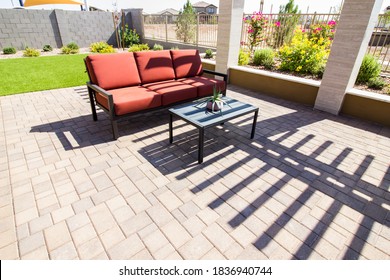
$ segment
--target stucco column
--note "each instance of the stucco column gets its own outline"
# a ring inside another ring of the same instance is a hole
[[[229,66],[237,65],[240,46],[241,33],[242,25],[242,20],[244,8],[244,0],[219,0],[219,7],[218,30],[217,45],[216,68],[217,72],[227,73]]]
[[[365,53],[379,13],[383,0],[345,0],[336,31],[334,40],[321,84],[315,104],[315,109],[325,111],[334,114],[338,114],[341,108],[344,98],[346,92],[353,87]]]

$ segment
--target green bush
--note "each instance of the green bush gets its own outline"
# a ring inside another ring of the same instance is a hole
[[[44,45],[43,47],[43,51],[46,52],[50,52],[54,49],[50,46],[52,45]]]
[[[154,44],[153,49],[154,51],[163,50],[164,49],[162,45],[158,44]]]
[[[371,79],[377,78],[379,75],[381,71],[381,66],[380,64],[374,56],[370,54],[366,54],[363,59],[357,78],[356,83],[362,84],[366,84]]]
[[[113,46],[107,44],[109,43],[102,41],[100,42],[96,42],[91,44],[90,46],[91,52],[96,53],[114,53],[115,51],[113,47]]]
[[[248,65],[250,60],[250,53],[246,51],[245,51],[242,49],[241,48],[239,52],[238,65]]]
[[[171,46],[171,50],[178,50],[180,49],[176,46],[172,47]]]
[[[270,69],[273,67],[274,63],[275,54],[273,50],[270,48],[264,48],[266,49],[261,49],[257,50],[254,52],[253,63],[256,65],[264,66],[266,69]]]
[[[135,44],[131,46],[128,51],[130,52],[145,51],[149,50],[150,49],[148,45],[146,44]]]
[[[126,23],[125,28],[123,34],[124,43],[126,48],[136,44],[138,44],[140,43],[140,39],[138,34],[136,31],[136,29],[129,29],[128,25]]]
[[[377,78],[372,78],[368,80],[367,85],[370,88],[374,89],[381,90],[385,87],[387,86],[387,85],[386,81],[383,78],[379,77],[375,77]]]
[[[213,58],[213,51],[211,49],[207,49],[205,52],[205,56],[204,57],[208,59],[209,59]]]
[[[279,53],[278,54],[281,62],[280,66],[280,70],[299,73],[302,74],[310,74],[319,75],[323,70],[329,55],[329,49],[330,41],[320,44],[308,38],[308,35],[300,30],[297,30],[289,45],[285,45],[279,49]]]
[[[72,42],[67,45],[62,47],[61,50],[63,54],[75,54],[79,52],[79,47],[76,43]]]
[[[13,47],[7,47],[3,48],[3,53],[6,54],[14,54],[16,53],[16,49]]]
[[[23,56],[28,57],[36,57],[40,56],[40,51],[36,49],[32,48],[28,48],[28,47],[24,50],[23,55]]]

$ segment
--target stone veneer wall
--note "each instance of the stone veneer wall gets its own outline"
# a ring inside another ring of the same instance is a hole
[[[80,47],[88,47],[91,43],[99,41],[106,41],[110,44],[116,45],[113,21],[111,12],[87,12],[75,11],[53,10],[44,10],[0,9],[0,51],[5,47],[12,46],[20,50],[26,47],[41,48],[46,44],[50,44],[53,47],[59,48],[73,41],[77,43]]]

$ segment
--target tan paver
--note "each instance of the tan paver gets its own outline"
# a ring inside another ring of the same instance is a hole
[[[91,117],[86,87],[78,87],[0,97],[0,259],[162,259],[390,259],[390,197],[389,193],[390,128],[344,116],[328,115],[297,104],[269,97],[229,85],[228,96],[259,106],[260,112],[254,139],[247,138],[253,120],[245,116],[206,131],[205,163],[196,165],[197,134],[195,128],[175,119],[175,143],[168,144],[168,115],[166,110],[135,116],[119,122],[120,138],[113,142],[108,117],[99,111],[99,122],[94,122]]]

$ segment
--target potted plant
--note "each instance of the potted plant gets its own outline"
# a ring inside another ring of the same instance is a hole
[[[221,111],[225,102],[222,100],[222,96],[221,91],[216,89],[216,87],[214,87],[213,90],[213,94],[209,99],[206,104],[206,108],[211,111],[214,112],[216,112]]]

